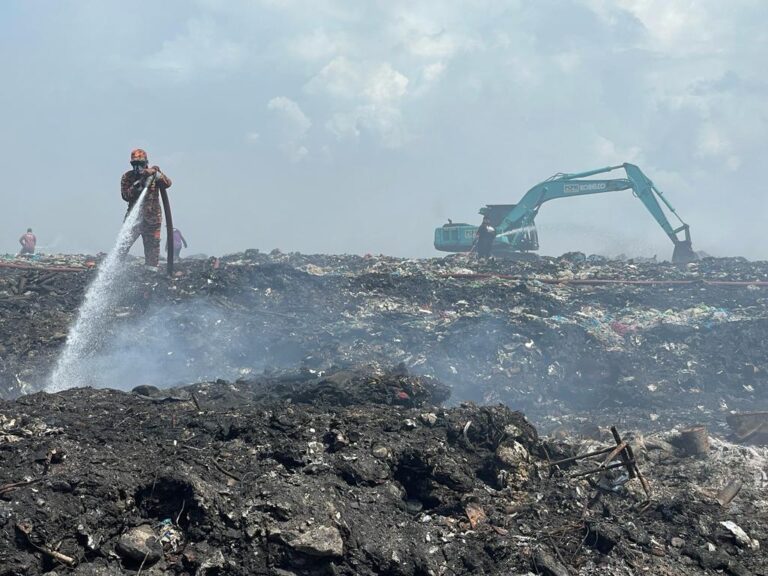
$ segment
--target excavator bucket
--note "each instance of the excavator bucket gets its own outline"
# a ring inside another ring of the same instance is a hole
[[[698,259],[692,248],[692,245],[690,239],[675,242],[675,245],[672,258],[672,262],[675,264],[686,264],[697,261]]]

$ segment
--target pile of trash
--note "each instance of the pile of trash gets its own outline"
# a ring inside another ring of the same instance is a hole
[[[536,260],[479,262],[460,257],[414,261],[381,256],[266,254],[251,250],[225,257],[181,260],[171,278],[133,262],[103,335],[80,361],[83,388],[43,394],[99,258],[79,255],[0,263],[0,444],[0,575],[229,574],[321,575],[576,574],[766,574],[768,449],[755,443],[768,439],[768,413],[741,414],[766,408],[768,263],[712,258],[683,267],[651,261],[607,260],[576,253]]]
[[[708,259],[682,268],[665,263],[606,260],[575,254],[532,261],[479,263],[461,258],[407,260],[381,256],[338,256],[248,252],[223,257],[181,261],[173,278],[136,267],[108,332],[87,362],[89,376],[81,384],[129,389],[140,384],[164,386],[221,378],[233,380],[285,368],[301,367],[317,371],[369,362],[402,363],[410,372],[436,378],[450,386],[454,401],[499,402],[522,409],[540,425],[543,418],[602,407],[612,411],[641,407],[645,418],[668,406],[691,412],[690,420],[719,419],[729,411],[764,405],[768,396],[765,376],[768,365],[761,346],[768,335],[765,295],[768,264],[737,259]],[[10,398],[43,389],[93,271],[86,267],[82,271],[0,268],[0,397]],[[73,257],[72,265],[96,260],[88,257]]]
[[[690,457],[673,445],[674,434],[632,435],[595,427],[593,435],[544,441],[522,414],[502,405],[442,407],[448,388],[432,379],[411,375],[401,368],[366,365],[319,375],[306,370],[232,382],[220,381],[167,389],[141,386],[129,393],[112,390],[75,389],[55,394],[35,394],[0,404],[0,576],[153,574],[204,575],[338,575],[547,574],[730,574],[741,576],[765,574],[768,502],[765,498],[767,449],[740,447],[713,438],[706,453]]]
[[[103,258],[104,254],[100,254],[95,256],[71,254],[49,254],[35,253],[37,254],[18,256],[11,254],[0,254],[0,268],[10,269],[25,270],[66,271],[78,271],[91,269],[97,265],[99,261]]]

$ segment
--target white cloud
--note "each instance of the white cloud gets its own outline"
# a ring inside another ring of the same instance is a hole
[[[445,72],[446,66],[443,62],[435,62],[423,67],[423,81],[430,84],[437,81],[443,74]]]
[[[618,165],[626,162],[637,164],[644,164],[644,159],[640,147],[631,145],[629,146],[623,146],[602,135],[597,134],[594,139],[594,149],[593,154],[596,162],[608,165]]]
[[[312,124],[311,120],[307,117],[296,102],[284,96],[273,97],[269,102],[267,106],[269,110],[277,111],[282,114],[296,130],[302,134],[308,131]]]
[[[718,50],[718,47],[712,44],[712,38],[718,27],[718,22],[712,17],[709,2],[694,3],[689,0],[617,0],[616,4],[636,17],[642,22],[651,39],[651,45],[654,49],[674,52],[678,55],[695,52],[710,52]]]
[[[458,51],[471,45],[469,41],[458,38],[444,31],[441,31],[435,34],[416,34],[412,35],[407,44],[410,52],[417,56],[430,59],[443,59],[450,58],[455,55]]]
[[[339,56],[324,66],[319,73],[309,80],[305,86],[305,91],[312,94],[322,93],[339,98],[352,99],[359,95],[364,87],[363,71],[359,64],[354,63],[344,56]]]
[[[338,139],[357,138],[364,130],[376,136],[381,144],[387,147],[400,147],[407,139],[407,131],[403,124],[402,101],[408,91],[409,79],[387,62],[372,64],[356,61],[339,56],[322,68],[320,72],[305,85],[305,91],[311,94],[322,94],[341,101],[333,107],[343,109],[332,114],[325,127]]]
[[[729,153],[731,148],[730,144],[724,136],[719,132],[715,126],[711,124],[703,125],[699,132],[698,139],[697,151],[701,156],[708,157],[713,157],[722,156]]]
[[[569,74],[577,72],[581,67],[582,57],[578,52],[573,51],[559,53],[553,56],[553,60],[558,67],[564,72]]]
[[[373,103],[379,103],[396,101],[406,95],[409,79],[386,62],[376,64],[351,60],[343,55],[334,59],[323,67],[305,86],[305,91],[314,94],[324,94],[332,97],[353,100],[363,100]]]
[[[296,102],[284,96],[279,96],[271,99],[267,104],[267,108],[279,117],[280,123],[278,140],[279,146],[290,158],[294,162],[300,161],[310,152],[303,143],[312,125],[311,121]]]
[[[739,155],[734,153],[734,146],[730,139],[712,123],[707,123],[700,128],[697,139],[696,155],[704,159],[710,159],[720,161],[729,171],[735,171],[741,167],[742,161]]]
[[[336,113],[330,118],[326,124],[326,128],[339,140],[350,139],[357,139],[360,135],[360,119],[356,113],[345,112],[347,113]]]
[[[726,159],[726,167],[731,171],[735,171],[739,169],[742,164],[742,159],[738,156],[734,155],[730,156]]]
[[[341,34],[337,34],[331,35],[326,31],[322,29],[316,29],[309,33],[299,35],[287,42],[287,51],[300,60],[310,62],[315,62],[330,59],[350,48],[350,42]]]
[[[393,68],[389,63],[383,63],[378,66],[368,74],[365,84],[363,92],[367,99],[373,103],[381,104],[396,101],[402,98],[406,93],[409,81],[407,77]]]
[[[470,23],[472,15],[460,6],[452,6],[445,2],[430,3],[426,2],[415,3],[409,2],[399,6],[395,5],[390,7],[389,15],[393,24],[391,28],[394,41],[404,46],[410,54],[418,58],[448,60],[460,53],[474,50],[482,46],[481,37]]]
[[[404,145],[410,138],[404,125],[401,111],[397,107],[386,105],[365,104],[357,107],[351,111],[335,113],[327,122],[326,127],[330,132],[340,140],[349,139],[357,139],[364,132],[374,135],[382,146],[389,148],[398,148]]]
[[[445,63],[441,62],[434,62],[421,67],[418,83],[413,91],[413,95],[421,97],[426,95],[433,86],[440,82],[447,68]]]
[[[212,20],[194,18],[188,21],[184,32],[172,40],[164,41],[160,50],[148,58],[146,65],[151,69],[174,74],[176,79],[185,80],[191,78],[194,74],[202,72],[232,71],[238,68],[243,61],[244,51],[242,46],[223,37]]]

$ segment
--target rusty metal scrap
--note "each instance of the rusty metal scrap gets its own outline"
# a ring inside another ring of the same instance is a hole
[[[564,465],[605,455],[600,464],[591,469],[570,474],[569,478],[597,475],[603,476],[607,471],[619,468],[625,468],[629,479],[637,478],[640,482],[647,499],[639,505],[639,510],[644,510],[650,503],[652,495],[650,484],[639,469],[632,448],[629,443],[623,440],[615,427],[611,427],[611,432],[616,442],[615,446],[610,446],[583,454],[548,463],[550,469]],[[614,462],[617,457],[622,461]]]

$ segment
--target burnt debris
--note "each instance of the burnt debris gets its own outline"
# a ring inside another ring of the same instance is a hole
[[[524,262],[395,259],[383,257],[311,256],[250,251],[221,258],[181,261],[173,278],[136,268],[103,341],[84,362],[92,368],[84,387],[53,394],[41,393],[93,271],[88,258],[40,259],[22,267],[0,267],[0,470],[0,576],[50,574],[302,575],[583,574],[765,574],[768,451],[763,447],[767,368],[762,346],[768,332],[764,305],[768,264],[710,258],[683,268],[656,262],[607,261],[578,255]]]

